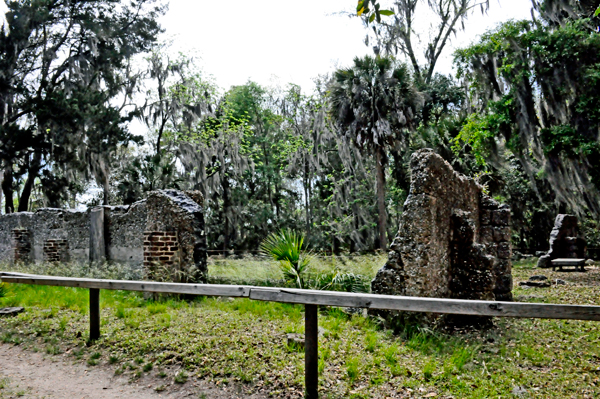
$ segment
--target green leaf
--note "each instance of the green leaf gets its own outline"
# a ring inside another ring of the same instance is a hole
[[[596,16],[596,17],[600,15],[600,7],[598,7],[598,8],[595,12],[594,16]]]
[[[379,14],[386,16],[389,16],[394,15],[394,12],[390,10],[381,10],[380,9]]]
[[[369,23],[372,23],[374,20],[376,16],[376,14],[374,13],[370,16],[369,21]]]
[[[357,6],[356,10],[359,15],[363,12],[364,6],[364,0],[359,0]]]

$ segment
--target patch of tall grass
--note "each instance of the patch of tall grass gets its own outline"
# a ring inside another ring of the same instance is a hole
[[[282,280],[283,276],[279,267],[279,262],[273,260],[265,256],[246,256],[248,257],[236,258],[232,257],[224,258],[216,257],[208,259],[209,278],[252,280]],[[313,275],[318,275],[332,272],[337,270],[342,273],[351,273],[356,275],[363,276],[368,280],[374,278],[377,272],[385,263],[387,259],[387,254],[380,254],[376,255],[371,255],[351,256],[347,255],[335,256],[327,256],[313,255],[311,259],[310,266],[307,272]]]
[[[0,262],[0,270],[5,271],[33,274],[80,278],[106,279],[123,280],[141,280],[143,276],[141,269],[137,269],[125,264],[115,263],[110,262],[94,263],[81,262],[71,261],[73,262],[51,263],[46,262],[32,263],[16,263]]]

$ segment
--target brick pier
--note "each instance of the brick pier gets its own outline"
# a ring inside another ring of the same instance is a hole
[[[143,251],[144,257],[144,267],[150,274],[154,274],[157,265],[169,266],[179,266],[180,257],[179,254],[179,246],[177,232],[173,231],[166,232],[162,231],[146,231],[144,234],[144,247]]]
[[[43,250],[44,261],[53,263],[56,262],[65,262],[69,260],[69,247],[67,239],[49,239],[44,241]]]
[[[14,253],[14,262],[23,262],[27,263],[31,261],[31,254],[32,248],[31,241],[32,235],[30,229],[18,228],[12,230],[13,245]]]

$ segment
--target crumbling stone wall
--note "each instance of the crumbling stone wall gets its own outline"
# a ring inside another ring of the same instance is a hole
[[[146,229],[147,218],[146,201],[140,201],[128,206],[116,206],[104,207],[105,223],[106,257],[111,260],[119,259],[121,261],[141,267],[143,263],[143,244],[144,238],[143,233]]]
[[[150,231],[163,233],[163,237],[172,236],[176,239],[169,248],[177,247],[177,255],[152,253],[147,256],[155,262],[165,262],[163,266],[173,268],[173,275],[186,276],[175,281],[201,282],[205,280],[207,272],[206,251],[206,239],[204,229],[203,198],[200,192],[185,193],[175,190],[151,192],[148,199],[128,206],[101,206],[103,220],[101,232],[95,232],[103,235],[105,245],[104,258],[109,261],[129,264],[134,268],[142,268],[145,257],[145,241],[144,232]],[[91,222],[90,210],[78,211],[45,208],[32,212],[23,212],[0,216],[0,261],[66,261],[88,262],[90,258]]]
[[[580,234],[578,226],[578,220],[576,216],[567,214],[558,214],[555,220],[555,224],[551,232],[549,241],[550,249],[547,254],[540,257],[538,261],[538,267],[543,268],[551,267],[551,260],[561,258],[575,258],[584,259],[586,255],[586,241]]]
[[[388,260],[372,282],[372,292],[380,294],[448,298],[503,300],[512,300],[511,250],[510,239],[510,210],[507,205],[502,205],[483,193],[482,188],[471,179],[454,171],[450,165],[429,148],[414,153],[411,159],[411,185],[409,195],[404,205],[403,215],[398,233],[391,245]]]

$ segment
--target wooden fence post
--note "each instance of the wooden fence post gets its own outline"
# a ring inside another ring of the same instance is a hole
[[[100,338],[100,313],[99,298],[100,290],[91,288],[89,290],[90,312],[90,333],[89,338],[91,342]]]
[[[305,307],[305,392],[305,399],[318,399],[318,305],[311,305],[307,304]]]

